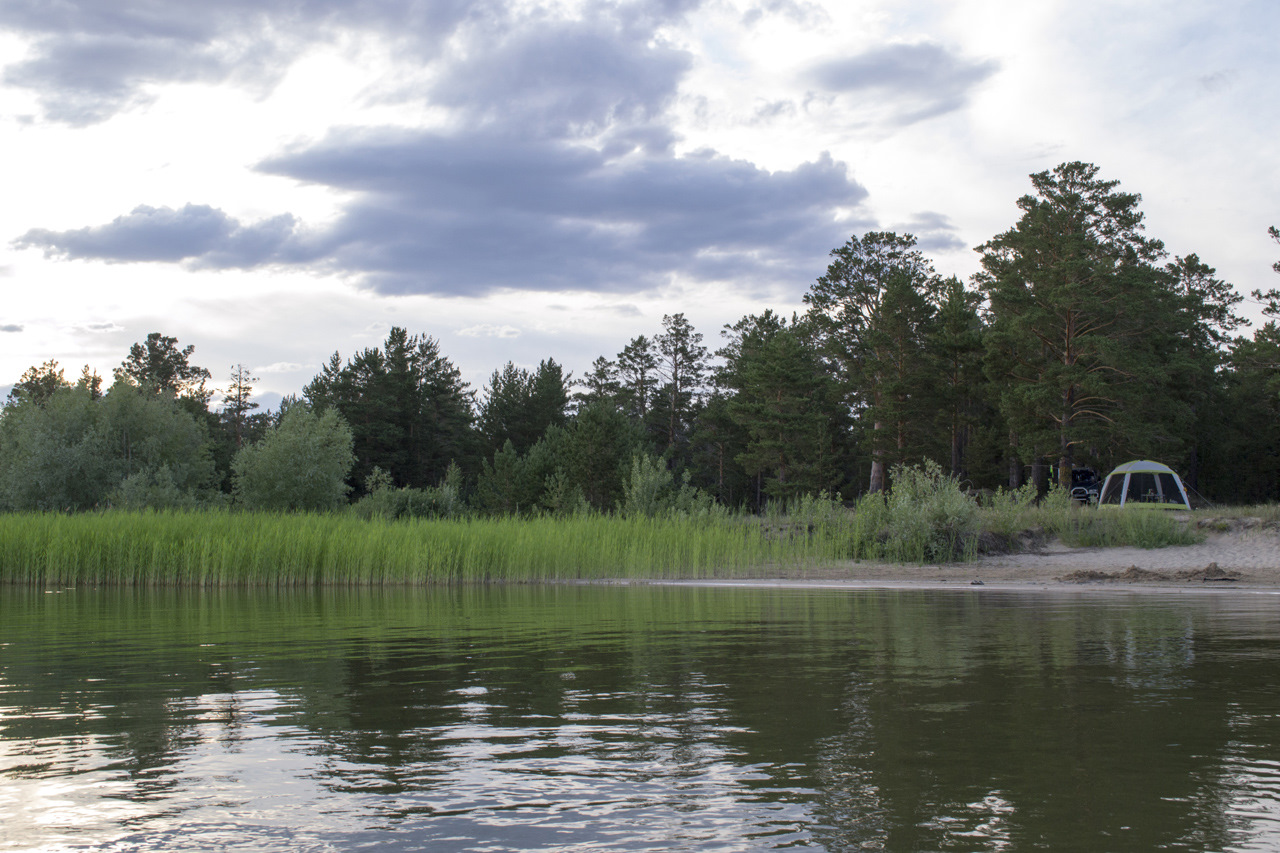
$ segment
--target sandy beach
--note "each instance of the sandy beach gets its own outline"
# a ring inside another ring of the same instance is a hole
[[[931,565],[893,564],[849,561],[776,578],[716,583],[822,586],[828,585],[872,588],[978,586],[1000,589],[1136,589],[1193,591],[1230,589],[1280,592],[1280,522],[1235,517],[1227,522],[1201,521],[1198,525],[1207,538],[1201,544],[1150,549],[1130,547],[1104,548],[1070,548],[1054,540],[1034,551],[985,557],[972,562]]]

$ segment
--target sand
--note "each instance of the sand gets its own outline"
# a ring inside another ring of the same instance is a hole
[[[1035,551],[979,558],[972,562],[931,565],[892,564],[849,561],[776,578],[716,583],[792,586],[846,586],[870,588],[971,586],[998,589],[1118,589],[1199,591],[1233,589],[1280,593],[1280,523],[1244,518],[1227,522],[1201,521],[1198,525],[1207,538],[1201,544],[1150,549],[1128,547],[1106,548],[1071,548],[1054,541]]]

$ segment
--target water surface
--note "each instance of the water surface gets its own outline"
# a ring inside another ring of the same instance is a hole
[[[659,850],[1267,850],[1280,845],[1280,598],[1228,593],[1198,596],[957,591],[538,586],[297,592],[0,588],[0,850]]]

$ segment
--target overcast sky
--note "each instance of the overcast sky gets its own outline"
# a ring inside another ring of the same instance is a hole
[[[844,240],[873,228],[913,232],[941,272],[969,278],[979,267],[973,247],[1013,225],[1031,173],[1083,159],[1143,198],[1148,231],[1177,256],[1195,252],[1242,292],[1280,285],[1270,267],[1280,253],[1265,231],[1280,222],[1279,3],[1128,0],[634,0],[554,3],[493,0],[5,0],[0,5],[0,161],[5,203],[0,208],[0,386],[51,357],[73,375],[86,363],[105,375],[151,330],[177,337],[222,385],[236,362],[251,367],[268,402],[301,388],[329,356],[381,343],[392,324],[433,336],[477,390],[508,359],[525,366],[551,356],[580,376],[597,355],[614,356],[634,335],[660,332],[663,314],[683,312],[715,348],[722,325],[767,308],[789,314]]]

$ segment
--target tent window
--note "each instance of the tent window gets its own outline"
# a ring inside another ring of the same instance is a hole
[[[1184,504],[1184,501],[1173,475],[1166,473],[1162,473],[1158,475],[1158,482],[1164,503]]]
[[[1109,476],[1099,501],[1100,503],[1111,504],[1120,504],[1124,481],[1124,474],[1114,474]]]
[[[1125,503],[1155,503],[1160,502],[1160,495],[1158,489],[1157,478],[1154,473],[1140,472],[1134,472],[1129,475],[1129,483]]]

